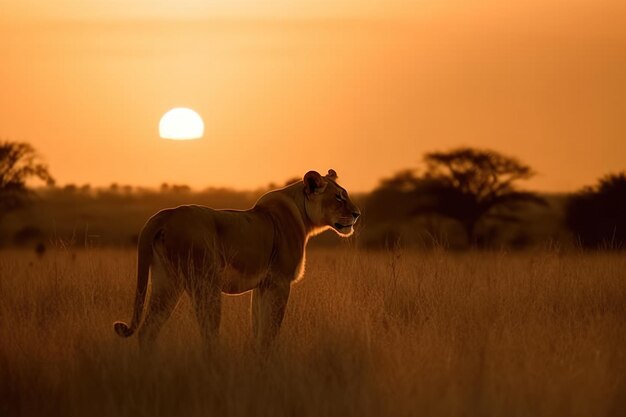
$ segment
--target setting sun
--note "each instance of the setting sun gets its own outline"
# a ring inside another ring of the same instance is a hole
[[[161,118],[159,124],[159,136],[164,139],[183,140],[200,139],[204,133],[204,124],[202,119],[198,113],[188,108],[174,108],[165,113]]]

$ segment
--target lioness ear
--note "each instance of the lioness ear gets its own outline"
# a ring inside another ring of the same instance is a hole
[[[327,173],[326,177],[334,181],[336,181],[338,177],[336,171],[332,169],[329,169],[328,174]]]
[[[305,174],[303,180],[305,187],[305,191],[308,195],[313,194],[317,194],[322,193],[325,189],[328,183],[324,179],[318,172],[314,171],[310,171]]]

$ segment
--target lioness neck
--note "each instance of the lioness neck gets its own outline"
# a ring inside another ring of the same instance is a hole
[[[309,218],[306,212],[305,201],[304,186],[301,181],[286,187],[266,193],[255,203],[255,208],[264,209],[273,214],[273,217],[282,222],[289,222],[289,224],[283,224],[282,227],[291,227],[297,229],[303,241],[306,242],[310,236],[319,233],[319,228],[314,225]],[[287,217],[291,218],[288,221]]]

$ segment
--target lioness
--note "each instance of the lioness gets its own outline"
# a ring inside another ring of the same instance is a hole
[[[184,289],[190,295],[204,339],[209,345],[214,340],[219,327],[221,310],[221,293],[238,294],[253,290],[251,310],[253,333],[260,346],[267,346],[277,336],[284,314],[292,283],[301,277],[304,271],[305,249],[309,237],[331,228],[342,237],[350,236],[360,211],[351,201],[346,190],[337,184],[337,173],[331,169],[325,177],[314,171],[308,171],[302,180],[283,188],[265,193],[250,210],[216,210],[203,206],[189,205],[160,211],[148,220],[139,237],[137,283],[133,317],[130,326],[123,322],[114,322],[114,329],[119,336],[129,337],[139,328],[139,342],[142,347],[151,345],[161,328],[172,312]],[[140,328],[142,312],[147,290],[149,269],[152,277],[152,289],[145,319]]]

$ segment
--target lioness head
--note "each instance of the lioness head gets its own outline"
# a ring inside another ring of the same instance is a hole
[[[306,173],[303,179],[305,196],[305,205],[306,213],[309,219],[315,226],[320,228],[329,227],[342,236],[350,236],[354,231],[353,227],[361,213],[359,209],[351,202],[347,191],[336,183],[337,175],[335,171],[331,169],[325,177],[314,171],[310,171]]]

